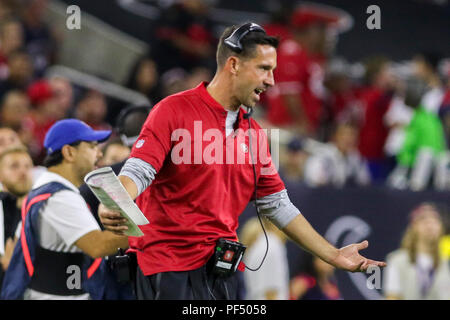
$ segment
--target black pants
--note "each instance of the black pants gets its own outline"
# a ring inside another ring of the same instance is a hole
[[[136,285],[136,295],[139,300],[237,300],[238,278],[237,272],[228,278],[217,277],[208,272],[205,265],[197,269],[189,271],[173,272],[164,272],[148,276],[143,275],[141,269],[137,266]]]

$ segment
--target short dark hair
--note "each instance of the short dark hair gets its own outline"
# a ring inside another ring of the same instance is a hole
[[[277,37],[270,36],[262,32],[250,32],[242,38],[241,43],[243,48],[242,52],[238,53],[234,51],[225,44],[224,40],[234,32],[239,26],[238,25],[234,25],[225,29],[220,38],[216,54],[216,59],[218,68],[223,67],[227,59],[231,56],[235,56],[243,58],[248,58],[253,57],[255,53],[255,49],[257,45],[269,45],[277,49],[279,42],[279,38]]]
[[[64,158],[61,150],[59,150],[49,154],[47,154],[43,161],[43,166],[47,168],[55,166],[61,164]],[[78,141],[68,145],[75,147],[79,145],[82,141]]]

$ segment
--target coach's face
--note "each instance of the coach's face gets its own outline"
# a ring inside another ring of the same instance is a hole
[[[276,67],[277,59],[276,49],[269,45],[257,45],[253,56],[246,59],[239,59],[238,66],[236,73],[236,78],[234,89],[237,98],[242,105],[249,107],[254,107],[257,102],[260,101],[260,94],[270,87],[274,85],[274,81],[273,72]]]

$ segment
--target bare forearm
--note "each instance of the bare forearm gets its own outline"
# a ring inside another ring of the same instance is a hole
[[[286,227],[282,229],[292,240],[306,250],[315,255],[319,257],[323,260],[330,263],[332,261],[339,255],[339,250],[333,246],[325,239],[318,233],[317,233],[307,220],[300,214],[291,221]]]
[[[129,247],[128,240],[128,236],[120,236],[113,233],[109,231],[103,231],[103,236],[104,238],[100,247],[102,251],[98,254],[99,258],[101,256],[105,256],[115,254],[119,248],[126,249]]]
[[[138,194],[138,189],[136,185],[132,179],[126,176],[120,175],[119,178],[120,182],[121,182],[125,189],[133,200],[137,198]]]
[[[109,231],[94,230],[88,233],[76,241],[75,245],[79,248],[85,253],[94,258],[104,257],[110,255],[115,254],[119,248],[125,249],[128,248],[128,237],[123,235],[117,235]]]

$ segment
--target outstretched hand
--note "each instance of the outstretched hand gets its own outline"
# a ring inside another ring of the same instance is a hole
[[[367,240],[363,241],[364,242],[349,245],[340,249],[339,250],[339,255],[334,259],[330,263],[337,268],[353,272],[361,272],[366,271],[369,266],[385,267],[387,263],[368,259],[360,255],[359,251],[367,248],[369,244]]]

